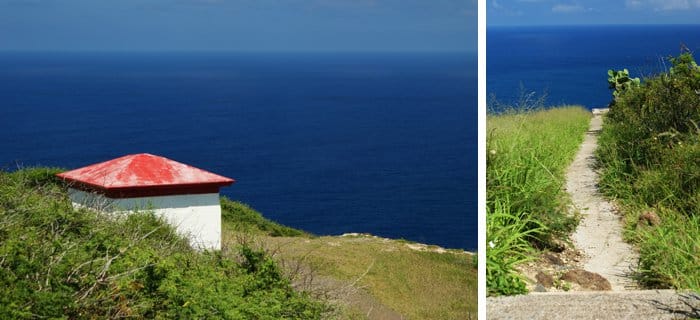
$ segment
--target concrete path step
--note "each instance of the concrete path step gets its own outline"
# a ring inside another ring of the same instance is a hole
[[[700,295],[696,293],[685,292],[677,292],[673,290],[637,290],[629,291],[562,292],[534,293],[525,295],[502,297],[487,297],[487,319],[529,320],[534,319],[582,319],[599,320],[616,319],[620,320],[657,319],[661,320],[670,319],[700,319]]]

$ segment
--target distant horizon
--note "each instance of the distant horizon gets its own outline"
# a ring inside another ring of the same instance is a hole
[[[363,50],[359,49],[353,50],[328,50],[324,49],[314,50],[237,50],[209,49],[139,49],[135,50],[123,49],[44,49],[38,50],[16,49],[0,49],[0,53],[155,53],[219,53],[224,54],[231,53],[254,54],[258,53],[263,54],[294,54],[315,53],[330,54],[337,53],[342,54],[347,53],[370,54],[377,53],[381,54],[406,53],[460,53],[477,54],[476,49],[432,49],[396,50]]]
[[[671,27],[678,26],[700,26],[700,23],[674,23],[676,24],[668,23],[632,23],[608,24],[592,23],[590,24],[582,23],[580,24],[525,24],[521,25],[505,24],[487,24],[487,28],[491,28],[495,27],[500,28],[526,28],[549,27],[625,27],[662,26],[667,26]]]

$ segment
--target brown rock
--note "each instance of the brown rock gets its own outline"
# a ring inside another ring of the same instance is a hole
[[[539,285],[540,284],[546,288],[550,288],[553,286],[554,282],[554,278],[550,275],[541,271],[537,273],[535,277]]]
[[[547,261],[552,264],[557,265],[563,265],[565,264],[563,260],[558,257],[554,254],[550,253],[546,253],[542,255],[545,259]]]
[[[647,211],[640,215],[638,223],[639,224],[647,226],[656,226],[660,224],[661,220],[660,218],[655,212],[651,211]]]
[[[555,239],[556,240],[551,241],[550,245],[548,249],[556,253],[560,253],[567,249],[566,248],[566,243],[563,242],[563,241]]]
[[[576,270],[571,270],[565,273],[560,279],[563,280],[578,284],[581,288],[585,289],[598,291],[611,290],[611,285],[607,279],[596,273],[595,273],[580,269],[574,269]]]

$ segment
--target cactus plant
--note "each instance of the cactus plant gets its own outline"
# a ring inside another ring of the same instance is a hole
[[[608,79],[609,89],[614,89],[613,94],[615,100],[623,92],[633,87],[638,87],[640,84],[640,78],[630,78],[628,69],[624,68],[626,69],[616,71],[612,70],[608,70]]]

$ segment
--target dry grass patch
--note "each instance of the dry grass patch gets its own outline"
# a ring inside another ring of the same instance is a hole
[[[476,318],[477,304],[477,278],[472,255],[463,251],[451,250],[441,253],[439,248],[430,246],[419,250],[410,247],[411,243],[369,236],[275,237],[248,234],[246,241],[252,241],[266,248],[289,270],[295,271],[298,284],[308,286],[310,291],[327,295],[330,299],[345,302],[337,316],[343,319],[464,319]],[[240,241],[241,235],[227,234],[227,242]]]

